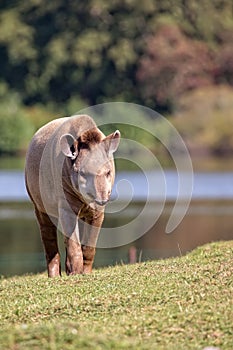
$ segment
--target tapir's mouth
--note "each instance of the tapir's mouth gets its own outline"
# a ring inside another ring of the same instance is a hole
[[[89,193],[86,193],[85,198],[88,202],[95,204],[97,204],[99,206],[104,206],[109,202],[109,198],[94,198],[96,197],[92,195],[94,194]]]
[[[109,200],[110,199],[104,200],[100,199],[99,201],[99,199],[95,199],[95,203],[101,206],[103,206],[107,204]]]

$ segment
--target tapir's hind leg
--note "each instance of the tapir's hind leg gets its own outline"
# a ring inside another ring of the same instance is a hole
[[[53,277],[60,276],[61,274],[60,257],[58,248],[57,237],[57,230],[56,225],[52,222],[47,214],[43,213],[36,209],[35,208],[35,212],[39,223],[41,236],[45,251],[47,264],[48,274],[49,277]]]

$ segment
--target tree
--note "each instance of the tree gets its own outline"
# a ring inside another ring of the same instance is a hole
[[[4,153],[13,154],[19,151],[24,150],[29,140],[33,133],[33,126],[29,120],[25,116],[24,110],[21,104],[19,95],[15,92],[9,92],[7,85],[3,83],[0,83],[0,103],[1,107],[0,114],[0,154]]]
[[[217,83],[221,83],[228,84],[233,86],[233,44],[232,46],[233,40],[233,31],[229,30],[226,30],[220,33],[218,38],[220,42],[220,49],[217,54],[216,57],[217,68],[216,71],[216,81]]]
[[[142,94],[146,100],[155,100],[161,106],[168,106],[173,107],[182,94],[187,91],[204,86],[213,84],[214,80],[213,75],[215,65],[212,53],[205,43],[195,40],[191,40],[182,32],[178,26],[174,25],[162,25],[158,30],[155,35],[151,36],[147,39],[147,44],[144,56],[141,58],[137,75],[138,80],[140,81]]]
[[[232,0],[162,0],[116,0],[112,1],[104,0],[89,0],[83,1],[61,0],[52,1],[40,0],[24,0],[16,1],[10,0],[0,2],[0,73],[3,80],[8,84],[10,89],[17,91],[24,104],[28,105],[53,103],[60,108],[69,101],[76,98],[89,105],[111,100],[122,100],[147,104],[154,107],[162,103],[165,110],[172,102],[171,95],[166,98],[167,102],[162,102],[159,95],[159,101],[154,93],[151,98],[144,94],[147,87],[146,82],[138,79],[141,73],[137,75],[139,62],[141,70],[143,61],[150,53],[148,48],[155,40],[166,41],[167,32],[162,33],[161,29],[165,23],[175,24],[177,37],[184,46],[184,54],[191,49],[193,57],[201,55],[209,62],[209,47],[219,51],[226,44],[219,40],[218,35],[227,30],[232,33],[233,23],[233,5]],[[228,62],[229,49],[225,48],[223,52],[224,59],[219,57],[219,64],[222,68],[218,70],[218,79],[227,78],[229,72],[223,70],[224,62]],[[159,75],[166,74],[161,84],[173,75],[176,68],[172,67],[171,72],[165,69]],[[174,59],[175,54],[167,49],[167,54],[172,54]],[[203,66],[205,77],[209,74]],[[194,57],[192,65],[194,67]]]

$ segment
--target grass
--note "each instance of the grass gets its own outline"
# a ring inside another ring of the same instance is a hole
[[[132,265],[126,265],[96,270],[90,275],[67,277],[48,279],[46,274],[19,276],[11,278],[1,278],[0,283],[0,349],[14,350],[41,349],[59,350],[84,349],[202,349],[206,346],[214,346],[219,347],[223,350],[232,349],[233,339],[232,325],[233,315],[232,305],[233,295],[232,265],[233,259],[233,241],[209,244],[199,248],[187,255],[179,258],[148,262]]]

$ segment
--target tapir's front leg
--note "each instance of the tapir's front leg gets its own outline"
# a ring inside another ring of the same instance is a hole
[[[65,262],[66,271],[67,275],[80,274],[84,273],[83,272],[83,255],[81,247],[81,244],[72,238],[66,237],[65,237],[66,255],[66,264]]]
[[[80,242],[78,222],[77,217],[70,208],[67,208],[66,204],[60,202],[59,209],[59,220],[62,232],[66,236],[64,241],[66,246],[66,271],[67,275],[75,274],[79,274],[83,273],[83,255]]]
[[[83,226],[82,239],[81,238],[83,257],[83,273],[87,274],[92,272],[92,268],[95,255],[96,248],[96,244],[101,226],[104,218],[104,213],[102,212],[97,212],[92,216],[88,217],[84,219],[82,226]]]

